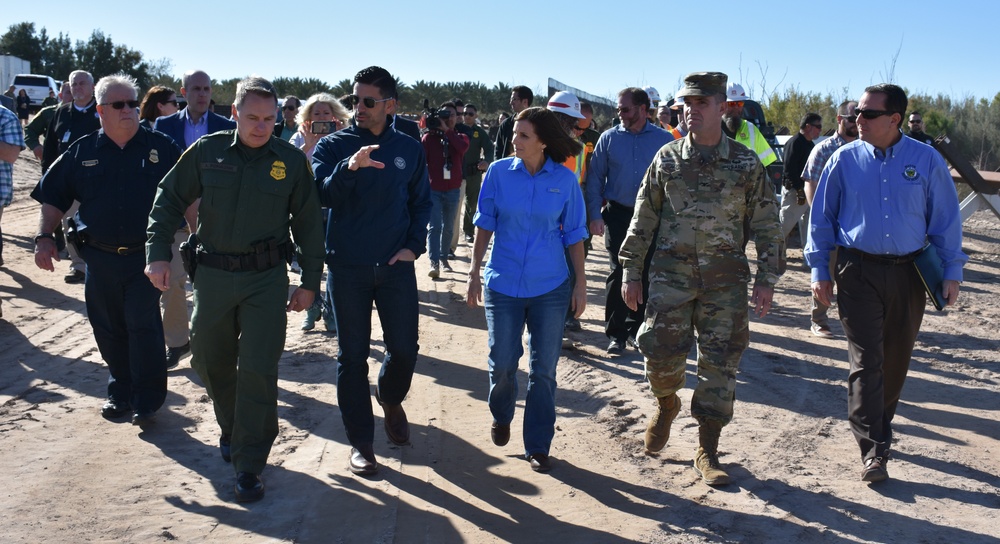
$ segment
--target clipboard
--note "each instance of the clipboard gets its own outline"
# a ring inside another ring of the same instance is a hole
[[[943,296],[942,288],[943,280],[943,269],[941,260],[934,246],[928,243],[913,261],[914,266],[929,297],[936,310],[943,310],[946,305],[946,301]]]

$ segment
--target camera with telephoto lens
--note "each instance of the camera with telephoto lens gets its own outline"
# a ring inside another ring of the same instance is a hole
[[[431,109],[428,99],[425,99],[423,105],[425,125],[428,130],[444,131],[442,121],[450,118],[452,114],[452,111],[446,108],[436,109],[437,110]]]

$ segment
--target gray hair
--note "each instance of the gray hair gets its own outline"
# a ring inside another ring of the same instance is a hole
[[[259,76],[251,75],[238,82],[234,101],[234,105],[239,109],[243,104],[247,95],[252,94],[265,98],[271,98],[277,106],[278,97],[277,93],[273,85],[267,80]]]
[[[93,85],[94,81],[92,74],[84,70],[75,70],[71,72],[68,78],[68,82],[71,82],[74,78],[74,76],[78,74],[82,74],[86,75],[87,79],[88,79],[90,84]]]
[[[296,122],[299,126],[305,121],[310,119],[312,110],[316,104],[322,103],[330,107],[335,118],[346,124],[350,123],[351,114],[339,101],[336,97],[328,93],[318,93],[309,97],[299,111],[296,117]]]
[[[94,93],[98,104],[102,104],[108,92],[111,87],[125,87],[132,90],[132,94],[134,99],[138,97],[138,87],[136,79],[124,73],[118,73],[100,78],[95,87]]]

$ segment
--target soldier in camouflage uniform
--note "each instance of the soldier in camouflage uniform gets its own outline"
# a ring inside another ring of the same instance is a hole
[[[684,113],[691,132],[684,138],[665,145],[656,155],[641,185],[629,231],[619,253],[626,274],[621,295],[631,309],[642,303],[642,276],[645,254],[655,236],[647,310],[636,340],[646,362],[646,376],[659,405],[657,414],[651,419],[644,439],[647,451],[654,454],[668,442],[670,425],[681,407],[676,393],[685,383],[685,363],[697,330],[698,352],[698,384],[691,402],[692,415],[699,423],[699,444],[694,464],[708,485],[724,485],[731,480],[718,464],[718,441],[722,427],[732,419],[737,370],[741,356],[749,342],[747,292],[750,270],[743,248],[743,220],[748,219],[756,235],[758,266],[752,298],[756,313],[762,318],[769,310],[777,277],[775,256],[780,236],[777,207],[764,170],[754,151],[721,134],[720,120],[725,107],[726,74],[714,72],[689,74],[678,96],[685,96]]]

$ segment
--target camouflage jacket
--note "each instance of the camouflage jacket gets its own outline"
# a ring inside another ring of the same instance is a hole
[[[676,289],[708,289],[745,283],[750,280],[750,270],[744,249],[745,223],[754,231],[758,260],[756,284],[773,287],[777,280],[777,252],[780,235],[777,204],[763,166],[753,151],[725,136],[714,150],[712,159],[704,163],[690,136],[666,144],[657,154],[640,185],[633,218],[619,254],[624,268],[626,281],[640,281],[645,256],[655,238],[650,274],[650,300],[654,300],[657,283]]]

